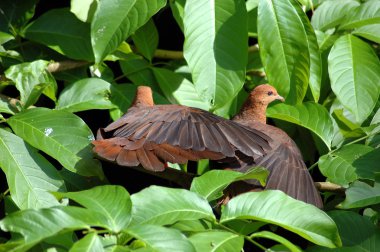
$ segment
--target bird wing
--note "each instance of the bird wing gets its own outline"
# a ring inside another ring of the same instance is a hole
[[[262,166],[267,168],[270,171],[265,188],[268,189],[277,189],[282,191],[294,198],[314,205],[322,209],[323,205],[320,195],[315,186],[312,178],[295,143],[292,141],[288,143],[281,143],[274,149],[268,152],[267,155],[256,160],[258,166]]]
[[[196,161],[202,159],[218,160],[228,157],[234,157],[238,154],[257,158],[263,155],[270,147],[268,142],[272,140],[265,134],[261,132],[220,117],[203,110],[177,105],[154,105],[156,106],[133,107],[120,119],[103,129],[99,129],[97,139],[93,141],[95,153],[102,158],[112,161],[124,166],[136,166],[140,164],[147,170],[164,171],[165,162],[180,163],[185,163],[189,160]]]

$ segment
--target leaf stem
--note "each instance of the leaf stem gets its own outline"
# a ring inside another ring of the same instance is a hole
[[[251,242],[251,243],[264,251],[271,251],[270,249],[266,248],[257,242],[252,239],[248,236],[244,235],[243,238],[250,242]],[[225,229],[225,230],[237,235],[240,235],[241,237],[241,234],[230,228],[224,225],[219,223],[215,223],[215,224],[223,229]]]
[[[348,146],[356,143],[366,139],[370,137],[370,136],[377,135],[375,134],[369,134],[354,140],[335,149],[330,151],[328,154],[328,155],[333,153],[339,150],[344,146]],[[308,170],[312,170],[316,166],[318,165],[318,161],[316,162],[309,167]]]
[[[0,202],[3,200],[6,195],[10,192],[9,188],[1,194],[0,195]]]

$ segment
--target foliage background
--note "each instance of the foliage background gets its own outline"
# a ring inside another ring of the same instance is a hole
[[[338,251],[375,251],[380,246],[378,222],[380,195],[379,177],[380,69],[379,53],[380,33],[380,0],[332,0],[207,0],[188,1],[142,0],[74,0],[70,1],[2,0],[0,6],[0,169],[1,193],[0,251],[132,251],[234,251],[259,249],[325,251],[326,247]],[[227,118],[234,115],[253,86],[268,82],[275,86],[286,99],[286,103],[272,105],[267,112],[270,122],[285,130],[297,142],[315,180],[332,182],[346,189],[344,194],[338,190],[323,193],[326,213],[276,191],[248,193],[235,198],[219,211],[212,211],[224,188],[233,181],[251,178],[265,179],[266,172],[259,167],[244,175],[230,171],[208,171],[207,161],[175,168],[205,174],[194,180],[190,189],[179,189],[176,183],[94,159],[90,143],[97,129],[120,117],[129,107],[137,85],[151,85],[156,103],[175,103],[202,108]]]

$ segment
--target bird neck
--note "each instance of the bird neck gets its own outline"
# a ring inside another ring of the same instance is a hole
[[[132,106],[153,106],[154,104],[153,98],[152,91],[149,87],[141,86],[140,85],[137,89],[137,91],[134,99],[132,103]]]
[[[253,101],[249,99],[244,103],[244,104],[239,113],[233,117],[233,120],[237,121],[252,122],[259,122],[265,124],[266,124],[266,114],[267,104],[257,101]]]

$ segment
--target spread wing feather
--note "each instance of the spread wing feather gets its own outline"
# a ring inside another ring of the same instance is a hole
[[[135,166],[140,164],[149,170],[158,171],[164,170],[165,162],[180,163],[185,163],[189,160],[196,160],[205,159],[220,160],[226,158],[234,158],[238,155],[253,157],[257,158],[264,155],[266,151],[270,148],[269,144],[271,140],[267,135],[256,130],[222,118],[202,110],[178,105],[158,105],[154,106],[131,107],[126,114],[103,129],[99,129],[97,140],[93,141],[95,153],[102,158],[112,161],[125,166]]]
[[[314,205],[322,209],[323,205],[319,193],[315,187],[312,178],[309,173],[297,148],[293,142],[288,143],[282,143],[273,150],[268,152],[266,156],[258,158],[256,161],[256,165],[265,167],[270,171],[265,188],[268,189],[277,189],[282,191],[294,198]],[[257,181],[251,180],[247,183],[258,185]]]

